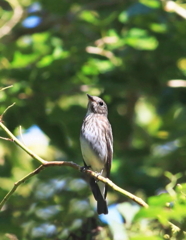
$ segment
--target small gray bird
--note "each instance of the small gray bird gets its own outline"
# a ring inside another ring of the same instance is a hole
[[[84,161],[85,166],[107,178],[109,178],[111,166],[113,151],[113,142],[112,129],[107,117],[108,112],[106,103],[100,98],[95,96],[91,96],[87,94],[89,102],[88,103],[87,112],[82,125],[80,137],[81,149]],[[98,214],[107,214],[108,212],[106,200],[107,190],[107,186],[103,182],[97,181],[92,177],[90,177],[90,183],[91,189],[95,198],[97,202],[97,210]]]

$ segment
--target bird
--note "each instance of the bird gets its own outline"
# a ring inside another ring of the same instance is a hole
[[[83,121],[82,128],[81,126],[80,140],[81,150],[84,162],[84,167],[96,172],[97,173],[106,178],[109,178],[110,174],[112,160],[113,154],[113,141],[112,128],[110,123],[107,117],[108,113],[107,105],[101,98],[87,94],[88,100],[87,112]],[[92,177],[90,177],[89,182],[92,192],[97,203],[97,214],[108,214],[108,209],[106,200],[107,192],[107,185],[100,181],[96,180]]]

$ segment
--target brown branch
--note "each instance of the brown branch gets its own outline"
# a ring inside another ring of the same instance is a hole
[[[46,161],[40,157],[38,156],[23,144],[11,133],[7,127],[3,124],[2,119],[0,119],[0,126],[7,134],[13,142],[14,142],[26,152],[33,158],[39,161],[43,164],[47,163],[47,161]]]
[[[7,110],[15,105],[15,103],[12,104],[5,109],[5,110],[2,114],[1,116],[0,114],[0,121],[1,121],[4,115],[7,111]]]
[[[42,163],[39,167],[24,177],[14,184],[13,188],[10,190],[0,203],[0,210],[6,202],[7,202],[11,195],[15,192],[19,185],[23,183],[27,180],[31,178],[33,176],[37,174],[41,171],[47,167],[56,166],[66,166],[71,167],[77,170],[81,171],[81,166],[80,166],[73,162],[65,161],[55,161],[49,162],[41,158],[34,153],[18,140],[6,127],[0,119],[0,126],[7,134],[13,142],[14,142],[32,157]],[[119,187],[115,184],[109,179],[102,176],[90,170],[84,168],[84,172],[98,180],[103,182],[115,190],[126,196],[140,205],[146,208],[149,206],[141,199],[127,191]]]
[[[170,12],[174,12],[183,18],[186,19],[186,9],[185,9],[175,2],[170,0],[162,0],[162,3],[163,1],[165,11]]]
[[[0,139],[2,139],[8,141],[12,141],[13,143],[13,140],[9,138],[0,137]]]
[[[1,91],[3,91],[9,88],[13,87],[13,85],[10,85],[1,89],[0,90]]]
[[[18,187],[20,185],[33,176],[39,173],[47,167],[56,166],[66,166],[74,168],[76,170],[77,170],[81,171],[82,167],[73,162],[63,161],[55,161],[49,162],[45,161],[45,163],[41,165],[36,169],[21,179],[17,182],[15,182],[13,187],[7,194],[0,203],[0,211],[4,205],[15,191]],[[113,189],[128,197],[135,202],[143,207],[148,208],[148,205],[140,198],[123,189],[119,187],[110,180],[110,179],[102,177],[102,176],[90,170],[86,169],[84,169],[84,172],[89,175],[93,177],[98,180],[103,182],[109,186]]]
[[[8,2],[11,6],[13,10],[13,14],[12,18],[1,27],[0,32],[0,38],[5,37],[3,36],[8,35],[16,24],[19,23],[22,18],[24,13],[23,9],[17,0],[7,0]]]

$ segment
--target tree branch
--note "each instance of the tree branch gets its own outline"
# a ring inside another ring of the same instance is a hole
[[[7,0],[8,2],[11,6],[13,10],[13,14],[12,18],[1,27],[0,32],[0,38],[4,37],[4,36],[9,34],[15,25],[19,23],[22,18],[24,13],[23,9],[17,0]]]
[[[0,126],[7,134],[10,138],[10,141],[16,142],[15,143],[32,157],[42,163],[39,167],[15,183],[13,187],[3,199],[0,203],[0,210],[6,202],[7,202],[11,195],[15,192],[19,185],[23,183],[27,180],[47,167],[56,166],[68,166],[80,171],[81,171],[81,166],[80,166],[73,162],[65,161],[55,161],[49,162],[41,158],[34,153],[18,140],[8,129],[2,122],[0,119]],[[146,208],[149,206],[141,199],[127,191],[119,187],[115,184],[109,179],[105,178],[90,170],[84,168],[84,172],[98,180],[103,182],[115,190],[126,196],[140,205]]]
[[[7,110],[15,105],[15,103],[11,104],[11,105],[7,107],[0,117],[0,119],[1,121],[3,117]]]
[[[165,0],[167,1],[162,0],[162,3],[163,1],[165,11],[170,12],[174,12],[176,13],[183,18],[186,19],[186,9],[185,9],[175,2],[170,0]]]
[[[7,134],[11,139],[11,141],[15,142],[19,147],[20,147],[32,157],[37,160],[41,162],[43,164],[47,163],[47,161],[46,161],[34,153],[23,144],[14,136],[2,122],[2,119],[0,119],[0,126]]]
[[[3,91],[9,88],[13,87],[13,85],[10,85],[1,89],[0,90],[1,91]]]

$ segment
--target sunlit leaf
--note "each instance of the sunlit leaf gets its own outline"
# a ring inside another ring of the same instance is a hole
[[[157,48],[158,44],[158,42],[156,38],[148,35],[147,31],[146,31],[142,29],[133,28],[128,32],[126,37],[125,38],[125,42],[129,45],[137,49],[144,50],[153,50]]]
[[[80,17],[81,19],[91,23],[96,24],[98,23],[98,14],[96,12],[84,10],[85,11],[81,12]]]
[[[159,8],[160,6],[160,2],[157,0],[150,0],[152,1],[144,0],[140,0],[141,3],[149,7],[154,8]]]

